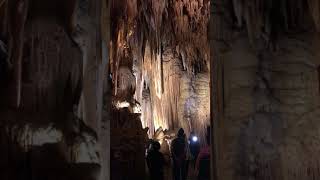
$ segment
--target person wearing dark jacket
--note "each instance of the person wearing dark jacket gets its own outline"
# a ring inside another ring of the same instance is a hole
[[[153,180],[163,180],[164,178],[164,170],[165,160],[163,154],[159,151],[160,149],[160,143],[156,141],[152,143],[152,148],[150,151],[147,156],[147,164],[149,169],[150,175],[150,179]]]
[[[171,150],[173,162],[173,166],[174,180],[186,180],[187,173],[186,172],[186,143],[184,131],[181,127],[181,129],[179,129],[177,136],[172,142],[171,146]]]
[[[210,178],[210,142],[210,132],[209,130],[206,137],[207,145],[201,148],[197,158],[196,164],[196,168],[195,169],[198,179],[199,180],[209,180]]]

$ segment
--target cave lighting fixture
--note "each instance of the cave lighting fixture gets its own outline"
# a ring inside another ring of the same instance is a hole
[[[126,101],[120,102],[118,101],[116,104],[116,108],[119,109],[126,108],[130,106],[130,103]]]

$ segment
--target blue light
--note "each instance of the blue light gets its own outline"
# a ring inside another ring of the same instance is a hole
[[[195,136],[193,136],[192,139],[193,142],[197,142],[198,140],[199,139]]]

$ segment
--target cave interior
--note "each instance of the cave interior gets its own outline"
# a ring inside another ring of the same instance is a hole
[[[320,4],[319,0],[118,0],[0,0],[0,155],[0,179],[9,180],[99,180],[148,179],[148,172],[145,160],[146,147],[150,139],[160,142],[162,153],[170,158],[170,145],[181,127],[187,135],[196,134],[202,147],[207,147],[206,136],[210,137],[211,180],[320,180],[320,123],[319,119],[320,113]],[[168,170],[165,179],[172,179]]]

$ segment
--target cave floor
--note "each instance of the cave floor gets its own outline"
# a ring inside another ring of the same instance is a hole
[[[171,166],[166,166],[165,169],[164,180],[174,180],[173,177],[172,170],[172,166],[170,165]],[[188,175],[186,180],[197,180],[197,178],[195,174],[194,169],[193,167],[189,166]]]
[[[197,180],[197,177],[195,175],[194,170],[195,169],[191,168],[190,167],[188,175],[187,180]]]

